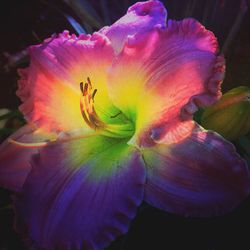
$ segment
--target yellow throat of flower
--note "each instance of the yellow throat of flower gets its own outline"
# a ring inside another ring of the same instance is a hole
[[[97,89],[94,89],[90,79],[88,76],[86,83],[81,82],[80,85],[80,89],[82,94],[80,100],[80,107],[83,119],[87,125],[98,133],[106,136],[118,138],[122,138],[131,137],[135,131],[134,126],[132,122],[121,124],[120,123],[116,124],[106,123],[103,121],[101,119],[98,115],[95,109],[95,96],[97,93]],[[122,112],[121,111],[116,114],[112,116],[110,116],[110,119],[114,119],[118,116],[122,114]]]

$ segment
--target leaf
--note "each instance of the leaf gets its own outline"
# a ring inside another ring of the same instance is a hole
[[[18,110],[14,110],[6,114],[0,116],[0,120],[7,120],[11,118],[19,118],[23,120],[23,116],[21,112]]]
[[[82,22],[82,24],[86,23],[92,27],[93,28],[101,29],[100,28],[105,25],[104,24],[99,16],[95,10],[89,2],[90,1],[82,0],[64,0],[64,2],[70,6],[75,12]]]
[[[238,139],[235,143],[236,146],[238,150],[241,155],[246,161],[250,169],[250,134],[246,135],[248,136],[243,136]]]
[[[71,25],[76,31],[78,34],[86,34],[86,32],[82,26],[72,17],[68,15],[65,14],[65,18],[66,17],[68,21]]]
[[[195,112],[195,113],[193,118],[196,122],[200,124],[201,122],[202,115],[204,111],[204,109],[200,108]]]

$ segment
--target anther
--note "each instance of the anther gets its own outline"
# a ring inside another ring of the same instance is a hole
[[[91,88],[92,88],[92,86],[91,81],[89,77],[87,77],[87,81]]]
[[[92,96],[92,99],[94,103],[94,98],[97,92],[97,89],[94,89]]]
[[[83,86],[83,82],[80,82],[80,89],[83,95],[84,91]]]

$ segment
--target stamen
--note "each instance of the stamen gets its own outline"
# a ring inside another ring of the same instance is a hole
[[[83,91],[83,95],[86,96],[88,91],[88,85],[89,84],[85,83]]]
[[[80,98],[80,105],[82,116],[87,125],[94,130],[99,132],[99,133],[107,136],[119,138],[123,138],[129,136],[133,133],[134,129],[134,128],[132,124],[107,124],[102,121],[96,112],[94,105],[94,99],[97,92],[97,88],[92,91],[92,86],[91,81],[89,77],[87,77],[87,83],[85,83],[84,88],[82,81],[80,84],[80,88],[83,94]],[[122,114],[121,110],[120,112],[110,117],[113,118],[117,117],[118,115]]]
[[[92,90],[92,86],[91,81],[89,77],[87,77],[87,81],[91,88]]]
[[[86,122],[89,127],[91,127],[91,124],[85,112],[85,110],[83,106],[83,104],[84,103],[80,102],[80,107],[82,116],[85,122]]]
[[[84,82],[80,82],[80,89],[83,95],[84,92],[83,83]]]
[[[92,96],[92,99],[94,103],[94,98],[96,94],[97,90],[98,89],[94,89]]]
[[[100,120],[94,108],[93,102],[94,104],[94,98],[96,94],[97,90],[96,88],[93,92],[92,94],[91,92],[91,88],[92,90],[91,83],[91,82],[89,78],[87,78],[87,83],[85,83],[83,90],[83,95],[80,100],[80,106],[82,115],[84,120],[90,128],[94,129],[95,130],[98,128],[102,128],[104,127],[104,123]],[[81,87],[81,82],[80,84],[80,89]]]

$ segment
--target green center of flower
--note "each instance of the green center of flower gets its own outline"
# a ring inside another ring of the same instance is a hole
[[[123,123],[117,122],[117,123],[113,121],[109,123],[110,122],[104,122],[97,113],[95,107],[95,97],[97,93],[97,89],[94,89],[90,79],[88,76],[86,83],[80,82],[80,89],[82,94],[80,100],[80,107],[83,119],[88,126],[92,129],[96,131],[100,134],[110,137],[119,138],[124,138],[131,137],[135,131],[134,124],[128,120]],[[121,111],[120,111],[115,114],[108,117],[111,119],[115,119],[119,116],[123,115]]]

